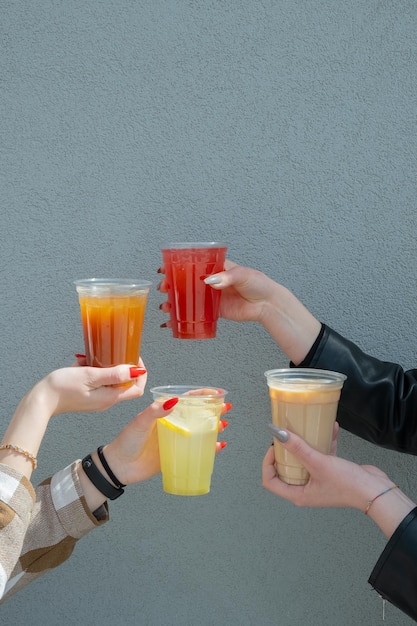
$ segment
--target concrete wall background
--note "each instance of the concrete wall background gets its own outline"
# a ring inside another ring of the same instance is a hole
[[[356,511],[298,509],[261,490],[261,462],[270,439],[265,426],[269,419],[269,402],[263,371],[288,362],[260,327],[220,321],[218,339],[196,345],[175,341],[159,327],[166,317],[157,309],[163,299],[157,291],[160,242],[166,239],[227,239],[230,259],[260,269],[290,287],[316,315],[376,355],[412,368],[416,361],[416,186],[417,8],[414,0],[291,1],[79,0],[0,1],[1,252],[0,257],[2,430],[24,392],[48,371],[68,363],[82,346],[74,278],[97,275],[139,276],[155,281],[148,302],[143,351],[151,385],[172,382],[208,382],[226,387],[234,406],[224,438],[230,444],[217,459],[212,492],[204,498],[178,499],[162,494],[159,477],[131,489],[111,507],[111,523],[86,538],[66,564],[1,606],[1,623],[135,625],[341,625],[382,623],[382,604],[366,580],[385,543],[380,531]],[[96,416],[63,416],[52,421],[39,456],[35,482],[108,440],[151,399],[148,391],[144,398]],[[357,461],[380,465],[412,497],[416,497],[415,459],[381,450],[342,432],[340,454]],[[390,626],[412,623],[395,608],[386,607]]]

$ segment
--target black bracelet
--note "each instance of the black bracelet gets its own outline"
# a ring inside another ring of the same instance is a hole
[[[123,488],[127,486],[119,481],[119,480],[114,474],[108,464],[105,458],[103,451],[103,446],[99,446],[97,449],[97,453],[101,462],[109,477],[118,488]]]
[[[116,487],[109,483],[97,468],[90,454],[88,454],[81,462],[83,470],[94,486],[104,495],[110,500],[114,500],[121,496],[124,492],[124,489]]]

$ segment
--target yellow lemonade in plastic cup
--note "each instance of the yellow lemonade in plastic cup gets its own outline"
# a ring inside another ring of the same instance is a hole
[[[156,387],[151,390],[155,400],[164,403],[168,398],[178,397],[179,401],[170,414],[157,420],[157,427],[163,486],[165,492],[175,495],[191,496],[207,494],[210,490],[211,480],[214,464],[219,421],[226,391],[218,388],[208,388],[186,385],[174,385],[170,386]]]

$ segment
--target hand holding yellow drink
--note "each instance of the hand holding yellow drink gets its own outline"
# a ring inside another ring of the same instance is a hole
[[[213,471],[219,422],[226,393],[225,389],[215,388],[204,388],[187,385],[169,385],[151,389],[155,401],[163,403],[169,398],[178,397],[178,402],[172,412],[167,416],[157,420],[157,426],[163,487],[165,492],[176,495],[202,495],[210,492],[211,476]]]

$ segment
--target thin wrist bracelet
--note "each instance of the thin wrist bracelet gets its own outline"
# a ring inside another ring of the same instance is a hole
[[[368,501],[364,511],[365,515],[367,515],[372,505],[378,498],[395,489],[399,488],[399,485],[393,485],[380,493],[372,499]]]
[[[103,452],[103,446],[99,446],[97,449],[97,453],[101,462],[109,477],[118,488],[122,488],[126,487],[126,485],[120,482],[120,481],[115,475],[112,471],[108,464]]]
[[[0,450],[10,450],[18,454],[25,456],[27,460],[29,460],[32,464],[33,469],[34,471],[37,467],[37,460],[35,456],[34,455],[18,446],[11,444],[4,444],[0,445]]]
[[[116,487],[106,480],[102,473],[98,469],[89,453],[81,462],[82,468],[89,479],[98,490],[110,500],[114,500],[121,496],[124,492],[124,489],[120,487]]]

